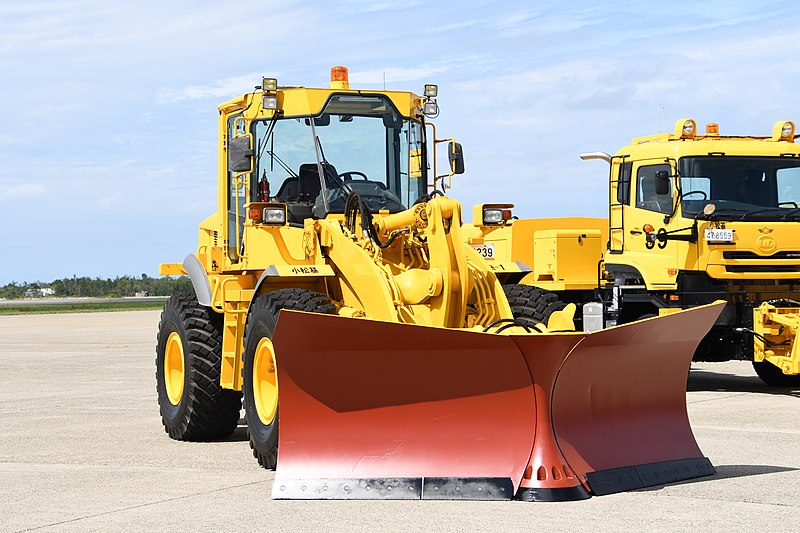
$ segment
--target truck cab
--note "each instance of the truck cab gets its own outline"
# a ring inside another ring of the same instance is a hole
[[[789,121],[777,121],[770,136],[721,136],[717,124],[707,124],[705,134],[699,133],[694,119],[680,119],[672,133],[637,138],[613,156],[600,153],[581,154],[583,159],[602,159],[610,163],[609,196],[609,238],[604,258],[605,278],[614,291],[611,307],[622,323],[650,315],[667,313],[721,299],[729,304],[696,355],[696,360],[758,359],[785,349],[776,347],[793,344],[787,327],[764,327],[763,304],[780,307],[798,307],[800,285],[800,146],[795,143],[795,124]],[[793,374],[800,372],[799,360],[787,361],[776,355],[775,362]]]

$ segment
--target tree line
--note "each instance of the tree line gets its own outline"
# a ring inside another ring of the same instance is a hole
[[[0,298],[9,299],[19,299],[29,297],[51,296],[58,297],[124,297],[145,294],[151,296],[169,296],[176,293],[187,293],[192,290],[191,282],[187,276],[175,277],[161,277],[155,278],[142,274],[139,278],[131,276],[119,276],[113,279],[109,278],[103,278],[77,277],[57,279],[49,283],[39,282],[25,282],[21,283],[13,282],[0,287]]]

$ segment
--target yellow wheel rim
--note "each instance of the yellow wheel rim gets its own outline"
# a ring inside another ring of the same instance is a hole
[[[277,413],[278,399],[278,390],[276,366],[272,341],[265,337],[260,340],[256,348],[253,366],[253,397],[257,413],[262,423],[266,425],[272,424]]]
[[[165,349],[164,364],[164,379],[167,396],[170,402],[174,405],[178,405],[182,397],[185,371],[183,346],[180,335],[176,332],[171,332],[168,338]]]

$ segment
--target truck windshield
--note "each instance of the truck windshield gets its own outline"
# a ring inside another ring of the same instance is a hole
[[[255,167],[251,189],[254,200],[286,202],[288,206],[290,222],[301,223],[306,218],[322,218],[328,213],[343,212],[347,196],[352,192],[358,192],[374,212],[383,209],[396,212],[409,208],[427,189],[427,166],[424,162],[424,129],[420,123],[401,116],[387,97],[380,95],[346,95],[332,95],[320,115],[312,117],[290,117],[256,122],[254,126],[255,146]]]
[[[762,221],[800,219],[800,159],[791,157],[698,156],[679,159],[679,171],[682,196],[682,211],[684,216],[692,218],[703,212],[706,205],[714,204],[714,213],[709,217],[719,220],[758,220]]]

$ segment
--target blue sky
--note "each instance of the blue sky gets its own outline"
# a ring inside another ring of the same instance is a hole
[[[601,162],[580,162],[578,152],[599,150],[613,152],[637,136],[670,131],[678,117],[693,117],[701,124],[718,121],[722,133],[768,135],[775,120],[800,120],[797,83],[800,76],[800,8],[796,2],[646,2],[380,1],[236,1],[111,2],[91,0],[27,1],[4,0],[0,5],[0,107],[0,227],[3,231],[0,284],[78,276],[156,275],[159,262],[179,261],[197,246],[197,224],[214,211],[216,194],[216,104],[253,88],[263,76],[275,76],[285,85],[327,86],[330,66],[347,65],[352,87],[382,88],[385,72],[386,88],[421,92],[424,83],[439,84],[441,114],[437,122],[440,135],[456,137],[465,147],[467,173],[456,178],[450,194],[464,203],[466,214],[476,202],[515,202],[520,217],[605,216],[607,170]]]

